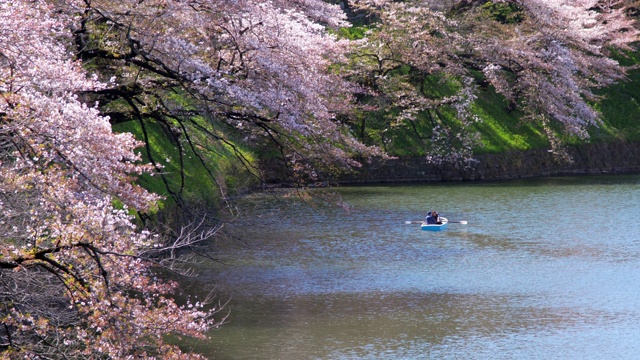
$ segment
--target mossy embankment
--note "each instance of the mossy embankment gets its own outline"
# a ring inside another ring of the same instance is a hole
[[[588,140],[564,134],[560,131],[555,134],[562,142],[572,161],[562,161],[551,151],[552,147],[541,124],[525,120],[524,114],[516,110],[510,110],[507,101],[491,87],[485,86],[481,74],[477,74],[476,80],[479,85],[478,96],[473,106],[473,111],[481,120],[468,130],[480,133],[480,143],[472,150],[478,161],[473,168],[459,168],[447,164],[435,165],[425,163],[427,136],[430,132],[429,121],[415,121],[405,126],[385,127],[382,121],[368,120],[366,130],[359,132],[364,141],[385,147],[389,154],[399,158],[382,164],[366,165],[360,173],[344,175],[339,181],[346,183],[446,181],[511,179],[515,178],[569,174],[621,173],[640,172],[640,69],[636,68],[640,63],[640,51],[617,56],[617,60],[629,67],[626,80],[594,91],[601,98],[591,104],[601,115],[601,125],[590,127]],[[451,123],[455,122],[455,114],[444,111],[437,114]]]
[[[257,159],[255,155],[227,133],[201,118],[189,122],[169,124],[155,121],[131,121],[114,125],[114,131],[131,133],[144,144],[138,150],[144,162],[156,165],[158,170],[155,174],[144,174],[137,179],[137,183],[146,189],[162,196],[159,206],[159,213],[165,222],[200,221],[188,218],[196,213],[220,214],[221,205],[226,198],[255,187],[259,184],[255,168]],[[187,218],[179,219],[188,213]]]
[[[477,131],[480,136],[480,143],[472,149],[475,155],[508,153],[544,149],[550,149],[550,144],[541,123],[526,120],[524,114],[517,109],[510,109],[508,101],[491,87],[486,85],[481,73],[475,73],[479,90],[472,110],[481,121],[474,124],[468,131]],[[564,134],[559,130],[556,135],[565,144],[570,146],[575,145],[629,142],[640,142],[640,70],[632,67],[640,65],[640,51],[619,56],[616,59],[630,68],[626,79],[608,87],[594,90],[600,99],[591,105],[601,114],[601,124],[588,130],[590,137],[586,140]],[[382,117],[368,116],[365,129],[359,122],[354,128],[362,141],[384,147],[390,155],[401,157],[425,156],[431,130],[431,122],[427,119],[420,119],[418,114],[418,120],[410,122],[405,120],[403,126],[391,126]],[[431,96],[445,96],[453,94],[456,89],[443,89],[443,83],[436,78],[432,79],[434,92]],[[440,118],[449,123],[455,123],[455,113],[444,110],[437,113]]]
[[[483,121],[474,124],[474,130],[480,133],[481,145],[473,150],[480,162],[472,169],[458,169],[449,165],[430,165],[425,163],[425,137],[420,134],[429,133],[428,122],[417,122],[411,126],[390,126],[383,121],[376,122],[376,118],[369,118],[365,128],[354,127],[354,131],[366,142],[382,146],[399,160],[365,167],[359,173],[346,175],[338,179],[344,183],[363,183],[387,181],[445,181],[501,179],[548,175],[640,171],[640,69],[631,69],[626,80],[596,91],[602,99],[592,105],[601,113],[602,125],[589,129],[590,139],[584,140],[564,136],[562,140],[567,144],[573,163],[559,163],[549,151],[550,145],[542,127],[538,123],[523,121],[523,113],[509,109],[507,101],[490,87],[481,85],[472,111]],[[131,121],[114,126],[114,130],[130,132],[147,145],[139,148],[144,161],[152,161],[162,166],[162,175],[141,176],[137,183],[165,197],[160,210],[175,207],[178,199],[188,206],[215,209],[225,197],[261,185],[252,167],[257,166],[263,154],[252,152],[222,128],[216,128],[214,124],[207,123],[207,132],[199,128],[182,128],[180,124],[162,124],[155,122]],[[626,65],[640,64],[640,53],[632,53],[618,59]],[[442,111],[441,116],[455,116]],[[478,75],[477,83],[482,84],[482,78]]]

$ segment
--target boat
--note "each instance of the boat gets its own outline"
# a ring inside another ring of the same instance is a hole
[[[443,217],[438,218],[440,219],[441,224],[426,224],[426,222],[422,222],[421,229],[425,231],[442,231],[447,229],[448,225],[448,219]]]

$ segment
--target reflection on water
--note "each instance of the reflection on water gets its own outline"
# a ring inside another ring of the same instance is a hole
[[[214,284],[221,298],[231,298],[229,323],[211,334],[211,340],[184,344],[217,359],[253,359],[458,358],[463,359],[512,358],[635,358],[640,346],[640,176],[557,178],[498,183],[360,187],[338,189],[353,210],[347,213],[327,206],[312,207],[291,202],[278,215],[236,228],[237,235],[247,239],[246,245],[230,244],[221,247],[219,257],[226,262],[207,264],[199,285]],[[451,220],[468,220],[468,225],[451,224],[445,233],[422,232],[417,225],[404,222],[420,220],[433,208]],[[267,208],[278,207],[268,198],[256,202]]]
[[[343,294],[339,296],[302,296],[283,302],[276,299],[253,298],[250,307],[233,308],[235,312],[242,312],[237,321],[229,325],[224,335],[214,333],[211,346],[225,348],[234,355],[229,358],[380,358],[383,353],[390,358],[420,358],[427,354],[459,354],[461,358],[490,355],[485,348],[493,341],[497,347],[508,339],[521,341],[552,336],[564,331],[568,332],[577,327],[585,328],[602,326],[611,315],[590,310],[578,312],[570,308],[548,308],[522,305],[518,297],[440,293],[430,294],[412,293],[376,294]],[[513,349],[505,349],[510,354],[516,354]],[[232,344],[227,342],[229,338],[235,339]]]

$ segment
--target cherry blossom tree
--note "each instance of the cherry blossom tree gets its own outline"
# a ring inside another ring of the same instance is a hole
[[[163,336],[170,334],[203,337],[206,331],[217,323],[212,317],[215,311],[199,300],[174,301],[176,283],[159,279],[153,272],[163,248],[152,234],[135,226],[130,210],[147,211],[158,198],[133,184],[134,174],[152,171],[151,167],[137,164],[139,158],[133,150],[140,144],[128,134],[113,134],[108,118],[101,115],[97,108],[79,101],[78,93],[103,91],[114,84],[104,84],[88,74],[68,50],[72,35],[69,31],[70,22],[75,21],[42,1],[0,1],[0,298],[0,355],[4,358],[186,358],[191,356],[166,343]]]
[[[376,93],[402,99],[402,101],[391,100],[390,104],[398,104],[401,111],[391,115],[409,125],[421,120],[419,115],[429,108],[423,104],[430,100],[430,110],[435,108],[434,101],[426,95],[421,82],[412,82],[397,76],[388,76],[389,70],[402,64],[425,73],[443,72],[447,78],[469,84],[462,80],[477,71],[485,73],[483,81],[487,81],[508,100],[510,109],[519,109],[526,114],[525,119],[538,122],[546,131],[553,149],[560,150],[559,132],[586,139],[589,128],[600,124],[599,115],[591,105],[597,98],[593,92],[594,88],[608,85],[625,77],[625,69],[609,56],[609,50],[616,47],[625,49],[638,40],[638,29],[632,16],[635,2],[627,1],[492,1],[478,0],[446,1],[410,1],[362,0],[351,3],[373,14],[379,21],[356,57],[363,68],[361,72]],[[473,99],[474,89],[461,85],[462,99]],[[436,133],[436,137],[429,137],[431,144],[438,144],[442,134]],[[438,105],[451,101],[446,97],[440,97]],[[459,118],[464,120],[468,113],[461,110]],[[391,81],[399,83],[391,87],[382,85]],[[461,120],[465,129],[469,121]],[[469,134],[463,131],[455,136]],[[441,124],[435,124],[435,128],[442,128]],[[450,137],[451,131],[444,133]]]
[[[384,156],[377,147],[364,145],[352,136],[349,116],[357,96],[364,112],[373,110],[384,117],[388,127],[427,123],[429,130],[422,139],[430,154],[467,165],[477,138],[469,130],[477,119],[472,113],[479,73],[512,104],[545,127],[554,147],[557,126],[584,139],[599,119],[589,102],[597,100],[591,89],[624,78],[624,69],[607,54],[611,47],[627,48],[639,35],[630,15],[636,2],[613,0],[533,1],[405,1],[361,0],[348,3],[370,13],[375,21],[363,40],[338,39],[333,30],[350,25],[340,7],[320,0],[225,1],[125,0],[5,0],[0,2],[0,212],[0,355],[11,358],[198,358],[164,342],[167,335],[203,337],[207,330],[218,325],[217,308],[206,299],[178,299],[178,283],[158,278],[157,269],[171,264],[178,250],[206,240],[217,231],[181,233],[168,242],[144,228],[134,216],[152,210],[158,197],[135,185],[136,175],[152,173],[163,176],[161,163],[146,146],[150,165],[143,165],[135,149],[144,145],[129,134],[114,134],[111,125],[136,120],[144,131],[149,124],[161,124],[181,152],[188,148],[200,155],[207,146],[191,135],[195,130],[233,149],[237,140],[256,149],[274,151],[284,160],[294,178],[306,181],[361,165],[356,157]],[[179,201],[179,192],[168,192]]]
[[[609,57],[609,50],[615,47],[629,50],[629,45],[638,39],[638,32],[633,19],[627,16],[622,2],[576,1],[516,1],[510,2],[515,10],[523,14],[521,21],[510,23],[495,21],[485,24],[493,28],[495,36],[488,38],[481,32],[469,30],[478,35],[473,37],[474,51],[483,62],[484,72],[491,84],[511,102],[512,106],[518,106],[527,112],[528,118],[541,122],[549,136],[552,148],[558,151],[558,141],[552,130],[551,122],[560,124],[566,133],[585,139],[589,137],[587,130],[601,123],[599,115],[590,104],[598,100],[593,92],[594,88],[605,86],[624,78],[625,70],[619,63]]]
[[[195,129],[232,148],[234,144],[225,133],[243,137],[246,144],[278,150],[293,174],[313,180],[318,171],[338,171],[359,165],[352,155],[380,155],[378,149],[357,143],[337,115],[349,109],[355,87],[333,71],[332,65],[342,60],[349,44],[328,33],[327,27],[348,26],[339,7],[316,0],[256,2],[252,1],[189,1],[13,0],[0,2],[0,143],[0,208],[3,217],[0,226],[0,293],[4,304],[0,312],[0,351],[9,358],[179,358],[192,356],[164,342],[167,334],[201,337],[220,322],[209,300],[175,300],[177,283],[158,279],[156,267],[172,263],[178,250],[202,242],[216,232],[185,232],[167,245],[159,237],[142,228],[132,215],[151,210],[158,198],[134,184],[136,175],[157,172],[163,165],[148,151],[151,165],[140,165],[135,149],[142,144],[128,134],[114,134],[110,125],[137,120],[144,131],[146,124],[159,123],[177,138],[178,148],[203,149],[189,134]]]
[[[327,27],[349,26],[340,7],[318,0],[276,1],[143,1],[119,1],[86,0],[74,2],[63,10],[68,13],[82,14],[74,30],[79,56],[88,64],[95,64],[117,78],[118,86],[96,94],[102,110],[115,122],[136,120],[143,124],[151,122],[163,123],[184,136],[193,128],[210,133],[209,137],[232,143],[215,128],[223,123],[227,132],[236,133],[247,144],[261,150],[268,148],[283,159],[291,171],[291,175],[312,180],[319,171],[331,172],[358,166],[353,155],[381,155],[375,148],[366,147],[355,141],[339,118],[339,114],[349,109],[355,87],[330,69],[333,64],[342,60],[350,42],[338,39],[327,31]],[[198,150],[200,144],[178,143]]]
[[[473,114],[472,107],[476,98],[475,91],[476,86],[464,67],[464,58],[459,55],[463,52],[461,36],[454,31],[456,24],[442,12],[419,2],[397,2],[373,1],[357,3],[360,8],[374,13],[377,20],[365,38],[358,41],[351,55],[352,61],[346,71],[350,78],[371,91],[363,98],[364,108],[375,114],[385,113],[389,127],[413,127],[418,133],[418,123],[427,124],[428,131],[417,134],[426,150],[428,161],[454,163],[467,167],[473,163],[473,148],[478,145],[478,137],[469,126],[480,120]]]

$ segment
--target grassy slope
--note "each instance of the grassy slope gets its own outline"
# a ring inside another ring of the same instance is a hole
[[[534,148],[548,147],[548,143],[541,128],[534,124],[521,121],[521,114],[516,111],[508,112],[506,101],[490,87],[485,87],[480,89],[473,111],[482,121],[475,124],[473,129],[468,130],[480,132],[482,146],[475,149],[475,153],[496,153],[513,150],[524,150]],[[376,118],[379,114],[370,114],[366,121],[367,127],[364,142],[380,145],[382,136],[387,140],[385,149],[393,156],[425,156],[428,139],[431,133],[431,122],[425,114],[419,114],[412,124],[405,120],[402,126],[393,126],[387,129],[386,122]],[[450,109],[444,108],[438,110],[439,115],[449,124],[456,124],[455,115]],[[385,116],[393,116],[391,109],[386,111]],[[436,96],[446,96],[451,94],[432,94]]]
[[[214,204],[220,202],[220,187],[226,193],[232,193],[238,190],[255,184],[255,180],[238,160],[231,147],[209,139],[202,134],[195,140],[207,146],[201,149],[205,155],[205,161],[216,180],[216,182],[190,149],[184,154],[186,180],[184,184],[183,195],[186,200]],[[497,153],[515,150],[523,150],[549,147],[548,143],[541,129],[537,124],[521,122],[520,113],[507,111],[505,100],[488,86],[480,90],[474,109],[475,113],[483,120],[474,126],[480,132],[483,146],[476,149],[476,153]],[[630,70],[628,80],[597,91],[604,99],[594,106],[602,113],[603,125],[590,130],[591,142],[623,141],[640,141],[640,70]],[[425,152],[424,142],[430,130],[428,121],[418,121],[415,128],[410,126],[399,126],[384,130],[387,122],[368,115],[365,137],[367,143],[381,144],[383,136],[386,141],[386,148],[390,154],[401,156],[422,156]],[[179,156],[176,146],[166,135],[163,129],[157,125],[147,125],[150,138],[150,145],[155,160],[163,165],[171,189],[178,191],[182,185],[179,173]],[[167,189],[159,176],[142,176],[138,182],[151,191],[167,196]],[[142,140],[142,132],[139,123],[133,121],[115,126],[113,130],[130,132]],[[640,52],[623,59],[626,65],[638,64],[640,60]],[[254,163],[255,157],[248,150],[241,150],[242,155]],[[453,120],[452,115],[445,111],[440,114]],[[144,148],[140,148],[143,158],[148,161]],[[217,134],[224,136],[222,129],[213,129]],[[172,202],[168,196],[166,205]]]
[[[503,97],[495,92],[492,88],[484,88],[479,95],[473,110],[483,121],[476,124],[475,128],[481,135],[482,147],[475,149],[475,153],[497,153],[514,150],[525,150],[535,148],[539,148],[548,146],[548,142],[540,126],[536,126],[536,124],[525,122],[520,119],[521,113],[514,111],[509,112],[507,109],[507,104]]]
[[[201,145],[198,150],[204,159],[205,167],[199,157],[195,155],[191,148],[187,146],[184,136],[180,136],[180,141],[186,150],[183,154],[183,159],[185,179],[183,183],[180,174],[180,156],[176,144],[166,135],[164,130],[157,124],[146,124],[147,132],[152,155],[154,160],[164,166],[163,171],[172,192],[179,192],[182,188],[182,197],[190,204],[217,205],[221,199],[221,193],[232,194],[254,184],[255,179],[238,159],[232,148],[217,141],[207,139],[205,135],[194,132],[190,134],[193,140]],[[160,194],[166,198],[161,207],[170,206],[174,204],[164,183],[160,176],[143,175],[138,179],[138,183],[150,191]],[[129,132],[135,135],[137,139],[143,140],[142,128],[138,122],[132,121],[114,126],[114,130],[120,132]],[[255,161],[253,155],[247,151],[240,149],[242,156],[251,162]],[[149,161],[146,149],[142,146],[139,150],[145,162]]]
[[[589,142],[601,142],[624,141],[636,142],[640,141],[640,69],[629,70],[627,79],[611,86],[596,90],[596,94],[603,98],[593,106],[601,113],[602,126],[589,128],[590,137]],[[522,124],[517,115],[505,113],[500,97],[489,92],[485,92],[478,100],[477,112],[485,121],[479,127],[486,148],[478,149],[478,153],[489,152],[502,152],[512,150],[523,150],[547,147],[548,144],[540,128],[530,124]],[[627,66],[632,66],[640,64],[640,53],[636,52],[624,57],[618,57],[619,62]],[[570,144],[580,143],[577,139],[564,139]]]
[[[490,87],[481,88],[473,110],[483,121],[473,126],[481,135],[482,146],[475,149],[476,154],[489,153],[498,153],[516,150],[547,148],[549,144],[540,125],[521,120],[521,115],[518,111],[508,112],[505,100]],[[627,80],[596,91],[602,98],[594,107],[601,112],[602,125],[588,129],[591,137],[588,141],[593,142],[627,141],[636,142],[640,141],[640,69],[629,70]],[[385,135],[392,140],[392,144],[387,144],[387,148],[392,155],[407,156],[413,155],[420,156],[424,155],[423,145],[416,135],[416,131],[411,127],[395,127]],[[618,59],[625,65],[633,65],[640,64],[640,53],[634,53],[625,58]],[[418,133],[427,134],[429,129],[417,122]],[[375,133],[381,129],[371,129],[368,138],[376,142]],[[577,144],[580,140],[573,138],[563,138],[569,144]]]
[[[594,129],[590,132],[594,141],[604,141],[623,140],[636,142],[640,141],[640,69],[633,69],[628,72],[628,80],[597,91],[598,94],[604,97],[596,107],[602,114],[604,125],[597,129]],[[629,55],[625,58],[618,58],[622,64],[630,66],[635,65],[640,65],[640,51]]]

